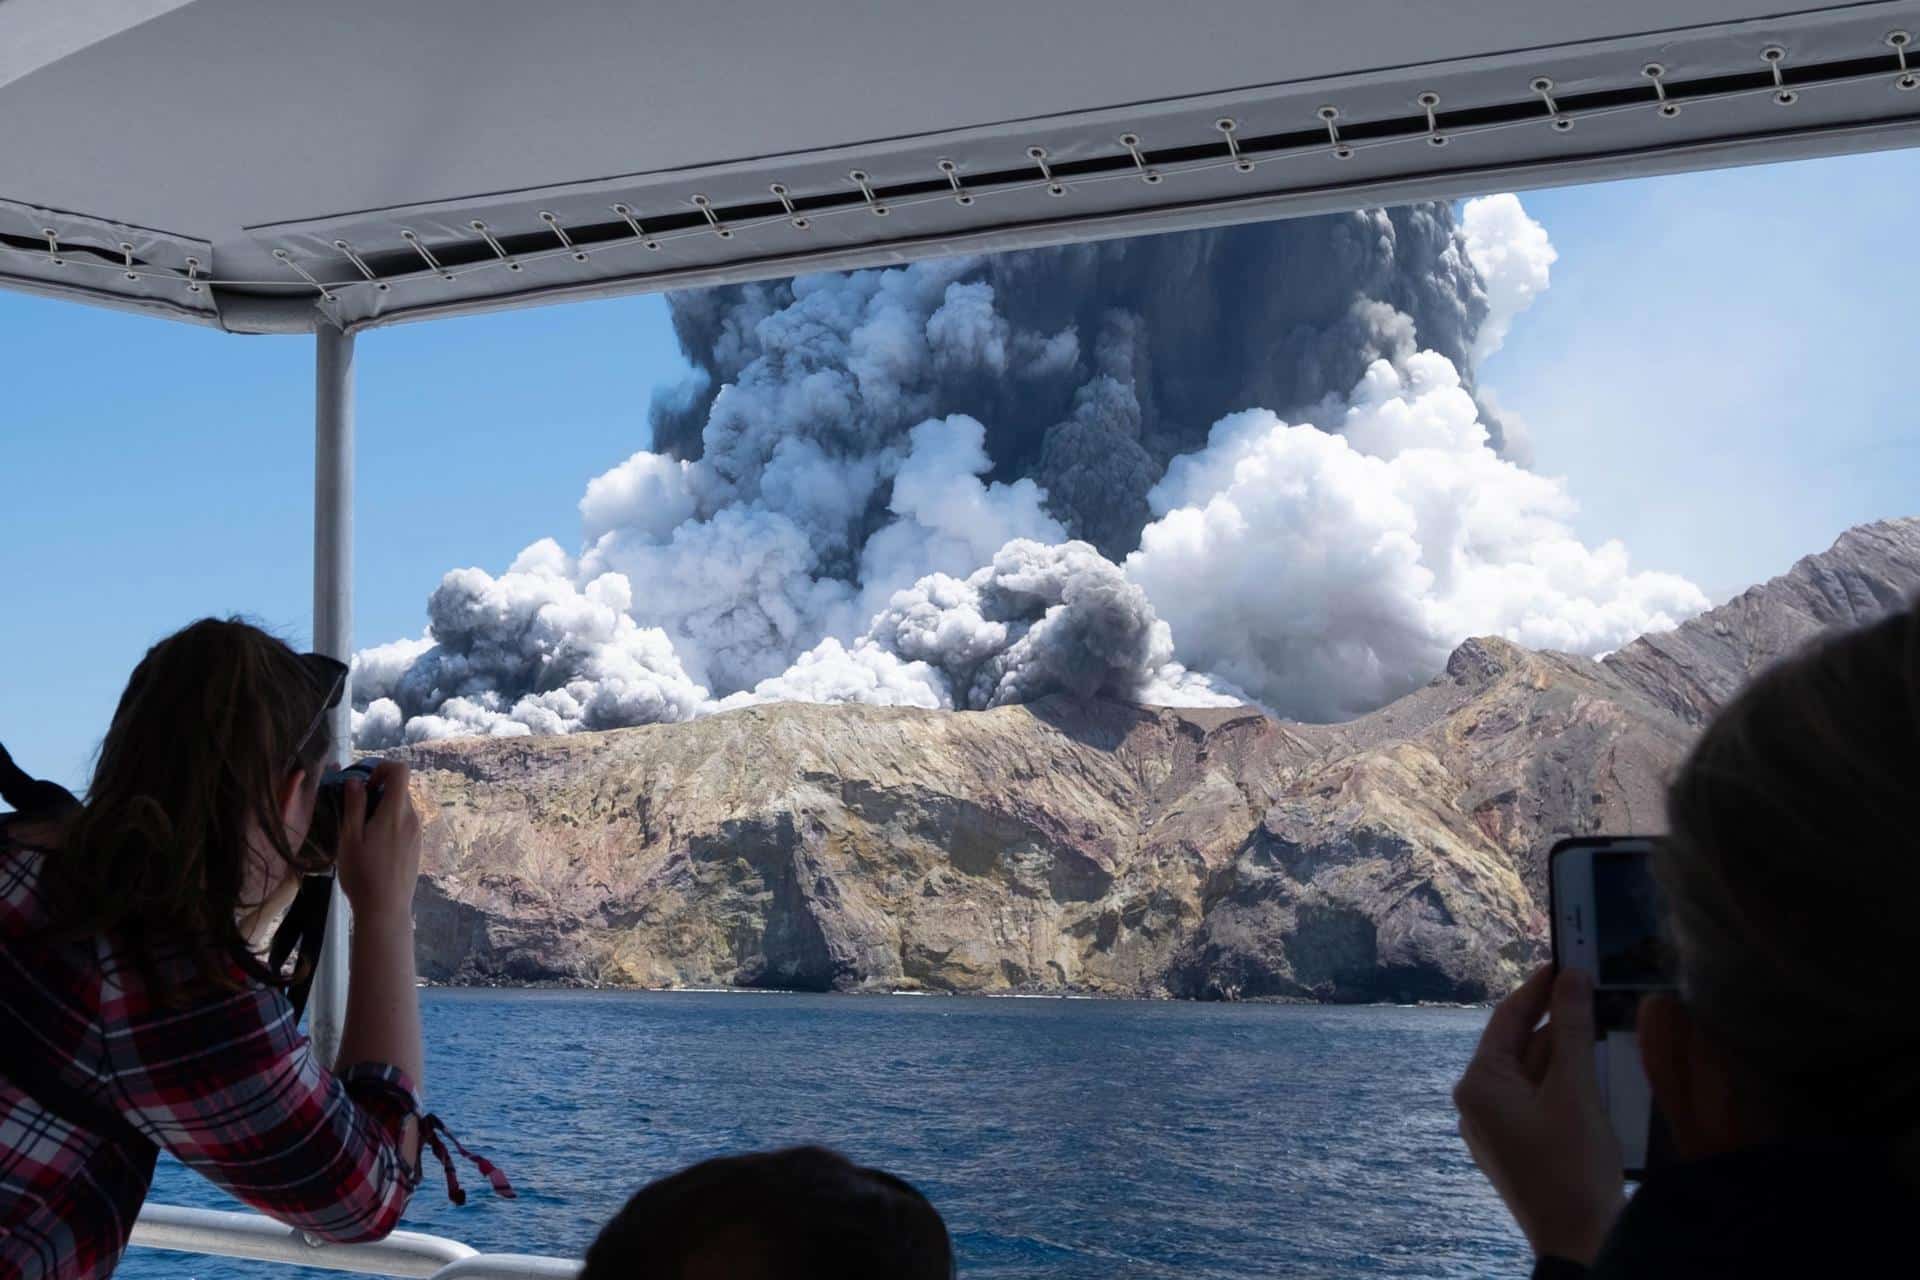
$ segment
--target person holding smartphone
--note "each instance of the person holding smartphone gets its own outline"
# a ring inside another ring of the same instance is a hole
[[[1920,1270],[1907,1228],[1920,1204],[1920,947],[1920,607],[1818,644],[1762,674],[1710,723],[1669,788],[1668,834],[1649,851],[1671,947],[1675,986],[1637,1000],[1637,1047],[1670,1155],[1627,1200],[1622,1182],[1623,1154],[1596,1071],[1594,975],[1575,968],[1540,971],[1496,1008],[1454,1094],[1464,1140],[1537,1253],[1536,1276],[1642,1277],[1880,1275]]]
[[[403,763],[383,763],[373,779],[384,799],[370,814],[365,783],[348,783],[335,848],[315,849],[309,840],[321,775],[333,751],[325,712],[339,702],[348,668],[318,655],[298,655],[277,638],[242,622],[207,619],[160,641],[136,668],[117,708],[83,806],[46,784],[29,784],[0,752],[19,812],[0,821],[0,1277],[65,1280],[111,1274],[146,1195],[160,1148],[272,1217],[329,1241],[375,1240],[392,1231],[419,1179],[420,1141],[438,1142],[418,1100],[425,1058],[414,977],[411,913],[421,834]],[[261,963],[266,933],[307,872],[331,865],[354,911],[349,996],[337,1062],[318,1062],[283,991],[288,979]]]

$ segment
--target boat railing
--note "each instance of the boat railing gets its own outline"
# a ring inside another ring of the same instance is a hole
[[[142,1208],[131,1235],[131,1246],[212,1256],[292,1264],[316,1269],[391,1277],[420,1277],[435,1280],[574,1280],[582,1264],[561,1258],[531,1255],[482,1253],[453,1239],[411,1231],[396,1231],[378,1242],[338,1244],[315,1241],[299,1230],[254,1213],[149,1204]]]

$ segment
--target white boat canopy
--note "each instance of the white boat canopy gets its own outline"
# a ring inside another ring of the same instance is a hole
[[[0,284],[258,333],[340,329],[552,300],[689,286],[1517,188],[1907,145],[1920,139],[1920,4],[1772,0],[1514,0],[1413,4],[1398,0],[969,0],[965,3],[561,0],[512,5],[483,0],[5,0],[0,22]]]

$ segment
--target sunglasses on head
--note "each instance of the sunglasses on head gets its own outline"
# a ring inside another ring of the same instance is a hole
[[[319,653],[299,654],[299,660],[315,688],[323,694],[320,707],[294,745],[291,763],[297,764],[303,751],[320,727],[329,712],[339,705],[350,669],[348,664]]]

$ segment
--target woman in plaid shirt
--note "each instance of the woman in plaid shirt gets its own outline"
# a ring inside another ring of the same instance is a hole
[[[325,712],[338,701],[347,671],[237,621],[202,620],[156,645],[134,672],[104,742],[86,805],[54,820],[23,813],[0,828],[0,1278],[106,1277],[124,1249],[162,1147],[246,1203],[323,1240],[374,1240],[393,1230],[418,1179],[421,1137],[440,1148],[418,1103],[423,1057],[413,960],[410,904],[418,866],[419,828],[402,763],[386,762],[375,775],[384,799],[369,818],[363,789],[348,792],[337,851],[316,851],[306,840],[330,743]],[[304,872],[332,863],[354,912],[350,995],[337,1063],[318,1062],[283,991],[284,981],[260,963],[265,931],[284,910]]]

